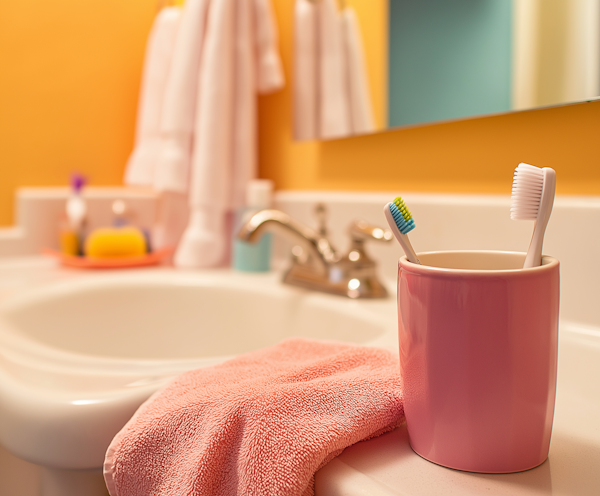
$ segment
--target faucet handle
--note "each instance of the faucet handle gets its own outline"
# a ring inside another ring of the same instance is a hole
[[[347,229],[351,239],[350,247],[346,257],[349,262],[364,266],[375,267],[375,261],[369,257],[365,250],[365,241],[372,240],[389,242],[394,236],[390,229],[385,229],[371,224],[363,220],[354,220]]]
[[[337,267],[342,275],[341,279],[346,280],[348,285],[347,294],[350,298],[361,297],[385,297],[387,292],[377,275],[377,262],[369,256],[365,248],[365,242],[369,240],[383,241],[388,242],[393,238],[393,233],[389,230],[371,224],[364,220],[354,220],[347,229],[351,239],[350,246],[346,255],[342,257]]]
[[[314,211],[316,218],[317,216],[318,227],[317,231],[320,237],[326,238],[328,234],[327,225],[327,209],[324,203],[316,203]]]
[[[391,241],[393,238],[393,234],[391,230],[382,228],[369,223],[364,220],[355,220],[349,225],[348,232],[353,242],[360,242],[368,240],[385,241]]]

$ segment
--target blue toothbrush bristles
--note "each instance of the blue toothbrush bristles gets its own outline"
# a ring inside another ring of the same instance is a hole
[[[396,204],[392,202],[389,206],[390,211],[394,219],[399,231],[403,234],[407,234],[411,231],[416,227],[414,220],[410,214],[408,214],[409,219],[407,220],[404,213],[400,210]]]

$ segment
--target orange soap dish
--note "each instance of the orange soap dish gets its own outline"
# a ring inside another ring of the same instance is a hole
[[[129,268],[151,266],[159,264],[174,252],[173,248],[165,248],[140,256],[117,258],[102,258],[67,255],[52,249],[44,249],[43,253],[54,257],[58,259],[62,266],[74,268],[89,269],[110,269]]]

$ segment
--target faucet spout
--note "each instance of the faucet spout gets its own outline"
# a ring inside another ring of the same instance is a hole
[[[283,212],[275,209],[266,209],[253,214],[243,225],[238,234],[238,239],[251,243],[256,242],[267,232],[275,232],[291,240],[295,246],[292,252],[294,257],[290,266],[283,276],[284,283],[309,289],[355,298],[386,298],[387,291],[376,275],[376,264],[364,250],[364,244],[367,239],[382,241],[389,241],[392,237],[392,233],[362,221],[353,222],[349,231],[352,243],[347,255],[339,256],[325,236],[325,229],[320,233],[296,221]],[[302,251],[296,250],[297,245],[301,247]]]
[[[287,238],[292,242],[302,247],[309,255],[308,263],[320,274],[325,276],[328,272],[328,267],[337,260],[335,251],[326,238],[321,237],[312,229],[296,221],[283,212],[275,209],[266,209],[256,213],[242,226],[238,234],[240,240],[252,243],[256,242],[267,232],[276,232]]]

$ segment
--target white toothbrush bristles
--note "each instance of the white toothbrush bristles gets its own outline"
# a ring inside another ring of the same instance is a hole
[[[516,220],[536,220],[541,199],[544,182],[544,174],[542,169],[528,164],[521,163],[515,170],[511,197],[511,219]]]
[[[511,219],[518,220],[535,220],[533,236],[522,268],[529,268],[541,265],[543,239],[545,231],[552,209],[555,194],[556,176],[555,171],[550,168],[540,168],[527,164],[522,163],[515,169],[511,198]]]

